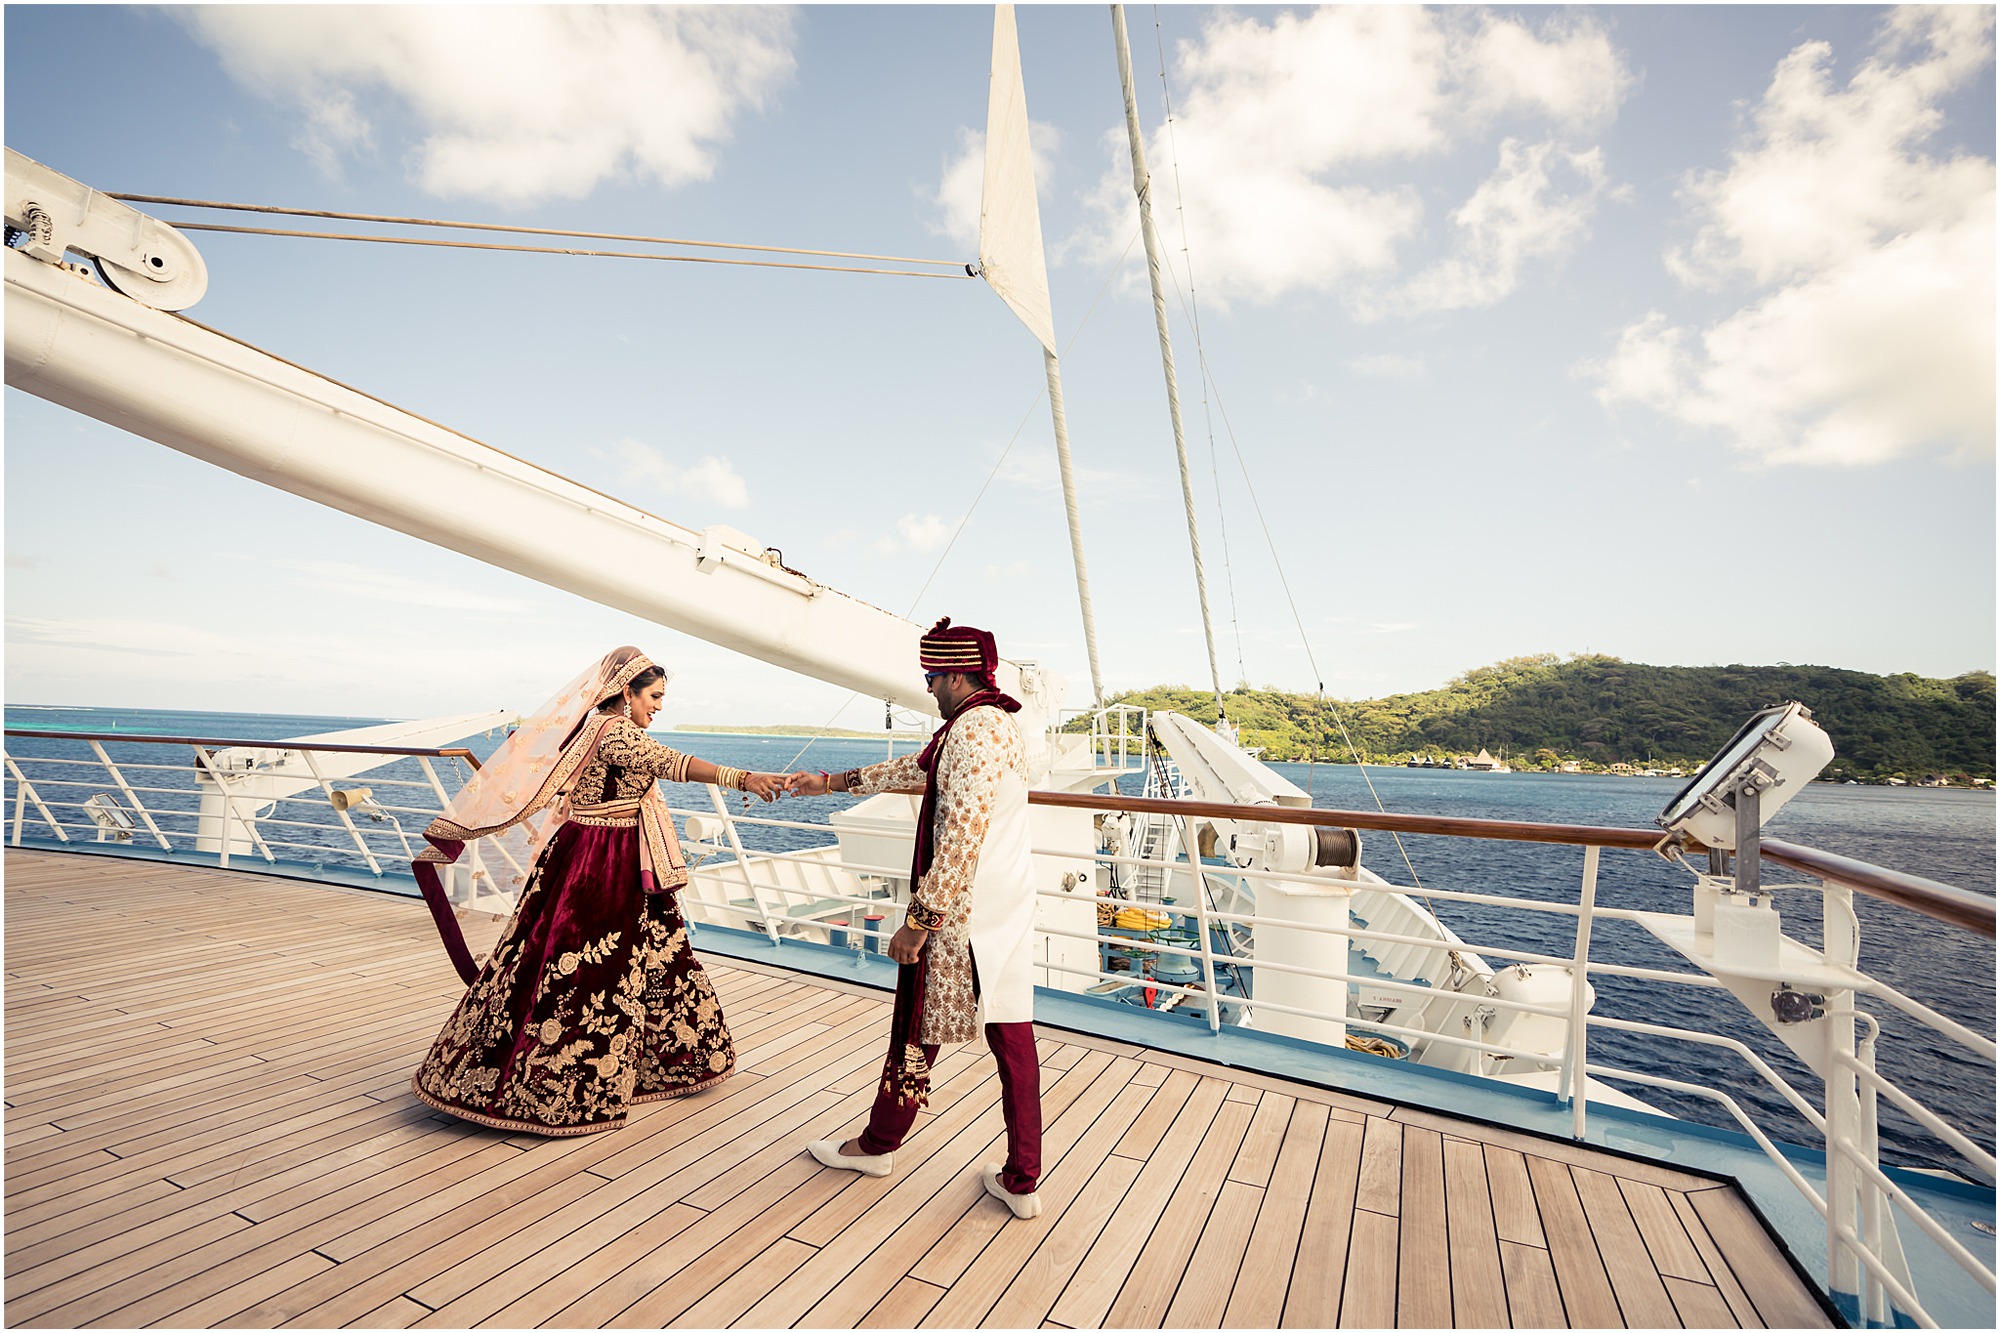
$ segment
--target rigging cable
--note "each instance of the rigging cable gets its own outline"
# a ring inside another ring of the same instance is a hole
[[[1157,3],[1154,10],[1162,99],[1165,106],[1170,165],[1173,172],[1177,217],[1182,235],[1183,262],[1187,271],[1188,313],[1200,361],[1202,344],[1201,328],[1178,162],[1176,128],[1164,56],[1163,31]],[[1218,529],[1224,556],[1226,589],[1230,600],[1231,625],[1239,657],[1239,680],[1247,685],[1248,678],[1244,655],[1237,600],[1234,592],[1233,571],[1220,483],[1212,415],[1210,411],[1208,379],[1202,376],[1204,426],[1210,450],[1212,480],[1214,485]],[[1309,767],[1308,793],[1312,787]]]
[[[1022,431],[1047,392],[1045,388],[1039,391],[1024,413],[1022,419],[956,528],[905,616],[914,615],[917,607],[941,568],[1016,443]],[[1067,356],[1123,265],[1139,235],[1136,229],[1119,258],[1112,266],[1096,297],[1064,346],[1061,354]]]
[[[733,266],[749,266],[961,280],[975,277],[974,266],[955,260],[939,260],[876,254],[578,230],[470,222],[233,203],[114,192],[108,196],[127,202],[424,227],[605,240],[920,265],[959,270],[955,272],[932,272],[762,260],[482,242],[240,226],[198,222],[172,223],[178,230],[482,250],[655,260]]]
[[[984,496],[1047,392],[1046,387],[1037,392],[970,505],[953,532],[904,616],[906,620],[913,616]],[[1067,354],[1086,326],[1123,265],[1138,237],[1136,230],[1124,250],[1111,267],[1097,295],[1064,346],[1063,354]],[[859,696],[858,690],[841,704],[820,730],[824,733]],[[817,735],[808,739],[786,767],[792,768],[817,739]]]
[[[1255,491],[1240,444],[1235,435],[1202,342],[1197,311],[1194,307],[1192,268],[1189,257],[1188,289],[1184,294],[1171,264],[1163,266],[1175,282],[1175,293],[1195,334],[1198,362],[1204,385],[1204,408],[1206,413],[1209,392],[1214,394],[1216,411],[1221,417],[1273,560],[1277,574],[1317,684],[1316,697],[1321,736],[1325,734],[1326,704],[1323,681],[1271,531]],[[1175,175],[1177,200],[1181,200],[1177,154],[1174,150],[1173,121],[1164,58],[1164,46],[1157,4],[1154,8],[1156,27],[1156,42],[1159,48],[1163,97],[1168,99],[1169,149]],[[1338,708],[1331,713],[1343,741],[1355,761],[1370,795],[1380,812],[1386,813],[1386,808],[1348,731]],[[1390,834],[1417,890],[1421,893],[1423,885],[1399,833],[1391,829]],[[1309,746],[1308,795],[1310,791],[1317,746]],[[1181,206],[1184,247],[1186,253],[1184,202]],[[1220,506],[1220,490],[1218,481],[1217,501]],[[1210,438],[1212,454],[1214,445],[1212,430]],[[1225,561],[1227,565],[1227,545],[1225,536]],[[1233,577],[1230,584],[1233,604]],[[1242,648],[1239,634],[1239,661]]]

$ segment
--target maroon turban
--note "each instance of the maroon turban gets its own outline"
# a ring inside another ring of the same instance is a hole
[[[968,626],[953,626],[947,617],[939,620],[920,640],[920,665],[925,672],[959,673],[981,679],[990,678],[998,665],[998,655],[994,636],[989,632]]]

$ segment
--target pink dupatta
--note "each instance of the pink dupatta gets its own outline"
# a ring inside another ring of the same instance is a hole
[[[616,715],[591,716],[598,703],[621,694],[636,676],[654,664],[635,647],[616,649],[570,682],[535,713],[525,719],[424,832],[429,845],[411,865],[450,959],[468,986],[479,976],[437,867],[456,863],[468,844],[482,839],[473,876],[489,880],[492,890],[517,901],[548,842],[571,816],[570,790],[578,774],[590,764]],[[646,892],[669,892],[687,883],[688,875],[665,799],[653,784],[639,800],[641,883]]]

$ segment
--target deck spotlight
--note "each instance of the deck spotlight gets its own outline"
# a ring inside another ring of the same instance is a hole
[[[1677,794],[1656,821],[1668,834],[1657,847],[1666,856],[1694,841],[1711,848],[1711,866],[1720,875],[1722,850],[1734,852],[1734,875],[1728,891],[1745,896],[1752,909],[1759,905],[1759,841],[1762,825],[1824,768],[1834,755],[1833,744],[1802,704],[1790,702],[1754,714],[1712,760]]]
[[[1693,841],[1711,848],[1736,850],[1750,814],[1756,817],[1747,827],[1751,836],[1821,771],[1834,755],[1833,744],[1802,704],[1791,702],[1756,713],[1669,803],[1655,822],[1669,833],[1666,842],[1679,847]]]
[[[358,786],[346,789],[336,789],[331,792],[330,801],[336,811],[345,811],[371,803],[372,789],[366,786]]]
[[[83,804],[83,808],[91,817],[96,827],[98,842],[130,843],[135,829],[132,819],[121,804],[107,793],[99,793],[91,796]]]

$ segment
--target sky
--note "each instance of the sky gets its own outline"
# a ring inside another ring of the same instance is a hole
[[[1940,677],[1995,666],[1994,40],[1991,8],[1754,7],[1132,8],[1129,15],[1220,678],[1352,699],[1430,688],[1506,656],[1591,652],[1662,665],[1792,662]],[[759,8],[6,7],[5,143],[101,191],[971,261],[975,255],[992,11],[940,6]],[[1072,707],[1091,698],[1038,343],[983,283],[192,233],[211,281],[190,317],[690,527],[735,526],[817,580],[925,625],[947,614],[1067,677]],[[531,706],[609,646],[634,641],[675,671],[663,723],[881,726],[882,706],[252,482],[9,388],[4,399],[7,702],[405,717]],[[1018,21],[1084,543],[1107,690],[1211,680],[1135,209],[1111,27],[1103,6],[1022,8]],[[148,206],[166,221],[250,219]]]

